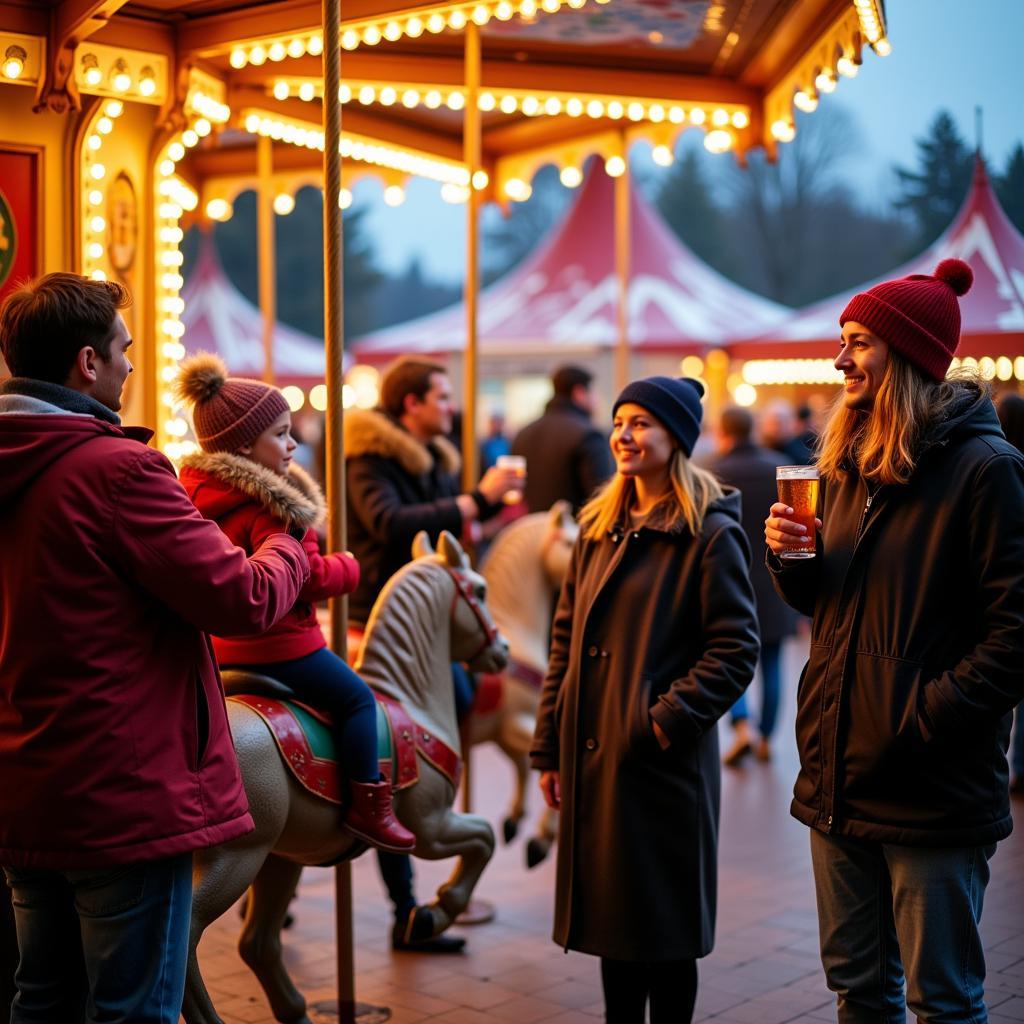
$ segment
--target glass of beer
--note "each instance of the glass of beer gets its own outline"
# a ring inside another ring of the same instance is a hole
[[[803,559],[816,557],[816,532],[815,519],[818,503],[820,473],[816,466],[777,466],[778,500],[793,509],[793,514],[784,518],[805,526],[807,531],[803,538],[794,536],[792,540],[778,556],[784,559]]]
[[[520,478],[525,479],[527,466],[525,457],[517,455],[501,455],[496,458],[496,468],[504,470],[513,470]],[[504,503],[508,505],[515,505],[523,501],[523,491],[518,488],[506,492],[503,498]]]

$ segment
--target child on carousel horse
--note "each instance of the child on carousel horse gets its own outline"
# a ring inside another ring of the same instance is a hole
[[[298,698],[330,712],[339,770],[348,779],[350,798],[341,824],[354,836],[382,850],[407,853],[415,844],[414,836],[394,818],[391,785],[381,777],[378,766],[375,698],[366,683],[328,647],[317,619],[314,602],[353,591],[359,581],[359,565],[349,553],[320,554],[315,527],[325,519],[324,494],[312,478],[291,459],[297,444],[292,436],[290,410],[281,390],[260,381],[228,377],[226,366],[217,356],[201,353],[184,362],[176,386],[181,399],[192,404],[194,430],[202,451],[183,460],[180,481],[203,516],[216,522],[229,538],[251,555],[266,535],[279,531],[282,522],[302,543],[308,556],[311,574],[294,607],[272,629],[255,636],[212,637],[220,667],[240,668],[272,677],[290,687]]]

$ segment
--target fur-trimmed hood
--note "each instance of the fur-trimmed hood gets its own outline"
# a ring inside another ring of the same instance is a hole
[[[456,474],[461,470],[461,458],[455,446],[445,437],[439,436],[431,440],[429,447],[418,441],[396,421],[380,410],[349,409],[344,413],[344,442],[346,458],[353,458],[366,455],[372,455],[397,460],[410,475],[420,476],[430,471],[434,461],[431,448],[436,454],[445,473]]]
[[[309,474],[295,463],[291,464],[287,478],[243,456],[232,453],[202,453],[185,457],[179,478],[191,498],[200,485],[212,482],[223,486],[215,487],[215,494],[204,493],[203,513],[209,518],[218,519],[248,501],[255,500],[272,515],[289,525],[310,528],[318,527],[326,517],[326,503],[321,489]]]

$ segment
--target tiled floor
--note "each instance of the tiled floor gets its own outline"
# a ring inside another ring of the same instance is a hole
[[[478,887],[478,895],[497,905],[494,923],[460,930],[469,940],[466,954],[456,957],[392,954],[388,946],[389,915],[373,856],[363,856],[353,867],[358,1000],[390,1008],[393,1024],[593,1024],[603,1018],[596,961],[578,954],[565,955],[550,942],[550,907],[554,873],[551,861],[528,873],[523,866],[523,840],[499,849]],[[700,987],[696,1020],[728,1024],[819,1024],[835,1020],[832,998],[825,987],[819,963],[806,830],[789,817],[787,809],[797,762],[792,734],[792,693],[787,693],[775,761],[724,773],[720,851],[719,910],[716,949],[700,966]],[[1024,1021],[1024,835],[1019,831],[1001,844],[994,860],[983,923],[989,970],[987,993],[991,1024]],[[333,871],[320,869],[306,871],[294,909],[297,924],[285,936],[287,966],[312,1007],[334,996]],[[226,1024],[271,1024],[273,1019],[263,995],[234,950],[239,922],[233,912],[211,927],[199,951],[205,978]],[[476,809],[497,823],[511,790],[511,771],[498,753],[486,748],[474,753]],[[417,863],[418,893],[422,900],[448,875],[450,865]],[[787,651],[786,679],[795,680],[802,655],[798,645]],[[333,1015],[310,1010],[316,1021],[335,1020]],[[1024,816],[1024,801],[1015,801],[1018,818]],[[535,814],[541,801],[536,793],[531,806]]]

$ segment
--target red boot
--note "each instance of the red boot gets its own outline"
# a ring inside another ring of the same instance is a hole
[[[392,798],[392,788],[389,782],[383,780],[375,783],[351,782],[351,804],[343,822],[344,827],[353,835],[379,849],[395,853],[406,853],[412,850],[416,842],[415,836],[405,828],[394,816]]]

